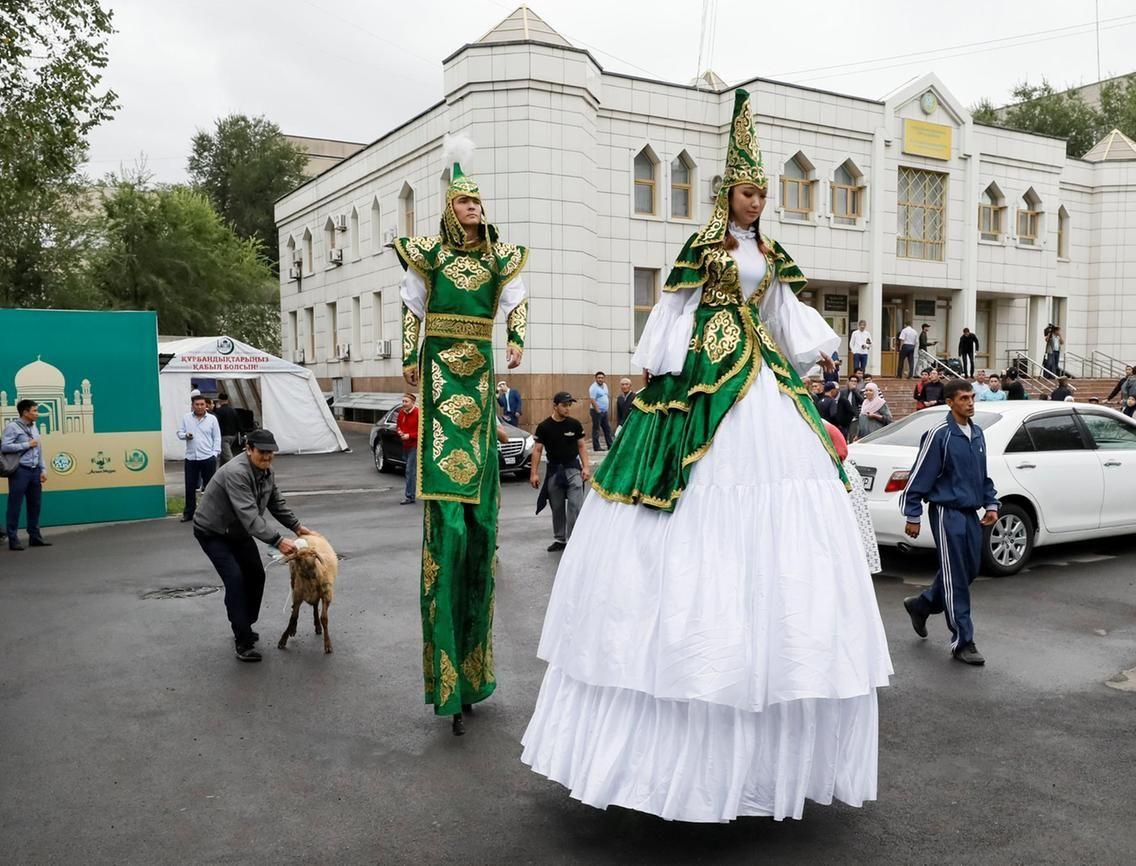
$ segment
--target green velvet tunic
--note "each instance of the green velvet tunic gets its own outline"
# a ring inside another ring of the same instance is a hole
[[[745,396],[764,363],[773,372],[779,389],[792,398],[797,409],[821,441],[833,460],[833,473],[849,486],[844,470],[807,388],[761,321],[759,304],[762,296],[776,278],[797,294],[807,283],[801,271],[778,243],[765,238],[767,268],[759,286],[747,300],[742,299],[737,263],[722,246],[695,247],[696,234],[688,240],[666,282],[665,291],[699,288],[702,294],[695,314],[691,341],[681,373],[656,375],[637,395],[632,410],[610,452],[594,476],[593,487],[606,499],[672,512],[688,481],[694,465],[710,449],[716,431],[730,409]]]

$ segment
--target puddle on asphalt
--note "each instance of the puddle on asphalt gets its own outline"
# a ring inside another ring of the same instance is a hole
[[[165,587],[142,593],[142,599],[176,599],[200,597],[215,593],[223,589],[223,586],[211,585],[196,585],[198,586]]]

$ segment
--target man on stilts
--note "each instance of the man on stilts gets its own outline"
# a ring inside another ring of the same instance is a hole
[[[527,322],[526,290],[519,276],[527,261],[527,249],[498,241],[498,231],[486,221],[477,184],[461,172],[458,149],[473,150],[469,139],[449,139],[443,157],[452,169],[438,236],[397,238],[394,247],[406,272],[401,287],[404,378],[412,387],[422,383],[417,498],[424,501],[424,533],[421,572],[421,604],[425,698],[438,715],[451,715],[453,734],[464,735],[463,713],[495,690],[492,642],[494,570],[500,485],[498,469],[492,339],[493,322],[498,308],[507,316],[507,365],[511,369],[520,365]]]

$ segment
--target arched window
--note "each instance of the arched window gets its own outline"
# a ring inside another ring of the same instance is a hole
[[[356,208],[352,207],[349,219],[349,228],[350,236],[349,240],[352,259],[358,259],[360,255],[359,232],[359,216]]]
[[[1033,246],[1041,243],[1042,214],[1040,198],[1031,186],[1023,196],[1017,212],[1017,232],[1019,244]]]
[[[855,225],[863,213],[863,175],[850,159],[838,165],[834,172],[832,184],[831,206],[834,222],[840,225]]]
[[[634,159],[634,213],[641,215],[655,215],[657,211],[656,204],[656,170],[658,161],[648,147],[644,147]]]
[[[378,254],[382,251],[381,212],[379,198],[375,196],[371,204],[371,221],[370,225],[371,237],[371,250],[373,254]]]
[[[312,233],[309,228],[306,228],[302,237],[303,261],[303,269],[305,273],[312,273],[314,270],[313,237]]]
[[[413,188],[405,181],[399,196],[400,210],[400,225],[401,233],[405,236],[413,236],[415,229],[415,196]]]
[[[980,236],[983,240],[994,241],[1000,241],[1005,229],[1004,222],[1005,200],[997,184],[992,182],[984,192],[979,207],[979,226]]]
[[[324,228],[325,244],[325,250],[330,251],[336,248],[336,229],[334,220],[329,216],[325,222]]]
[[[1068,212],[1062,204],[1058,211],[1058,245],[1057,254],[1059,258],[1065,259],[1069,259],[1069,226],[1070,220]]]
[[[285,246],[285,252],[284,261],[281,265],[282,273],[287,267],[289,274],[294,267],[298,273],[301,264],[297,261],[296,250],[296,242],[293,236],[289,236]]]
[[[694,183],[694,162],[684,150],[671,162],[671,217],[679,219],[691,219],[694,215],[693,209],[694,205],[693,191]]]
[[[815,181],[815,167],[799,152],[786,162],[781,179],[781,203],[785,219],[807,221],[811,216],[814,209],[813,188]]]

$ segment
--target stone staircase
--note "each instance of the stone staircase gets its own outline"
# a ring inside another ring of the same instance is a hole
[[[889,405],[892,415],[895,420],[905,417],[915,411],[915,402],[913,396],[914,385],[917,380],[882,377],[877,377],[873,379],[879,385]],[[1090,398],[1097,397],[1104,405],[1105,399],[1116,384],[1117,379],[1070,379],[1070,383],[1076,390],[1074,395],[1077,403],[1089,402]],[[1032,399],[1042,399],[1037,390],[1026,385]],[[1118,403],[1108,404],[1115,408],[1121,408]]]

